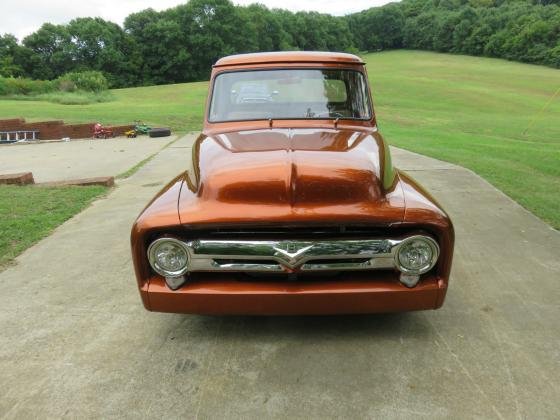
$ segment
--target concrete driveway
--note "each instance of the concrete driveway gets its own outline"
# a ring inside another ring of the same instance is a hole
[[[158,151],[171,141],[177,138],[176,136],[157,138],[150,138],[146,136],[141,136],[134,139],[128,139],[124,137],[103,140],[99,139],[74,140],[67,142],[50,142],[30,144],[4,145],[0,147],[0,174],[27,172],[33,172],[35,182],[47,182],[106,176],[115,176],[127,170],[139,162]]]
[[[500,418],[557,418],[560,411],[560,235],[466,169],[395,149],[394,161],[424,183],[450,212],[456,225],[457,242],[453,276],[445,306],[437,311],[386,315],[323,317],[212,317],[149,313],[142,309],[131,267],[128,238],[133,219],[160,186],[183,168],[191,138],[186,138],[171,145],[109,195],[57,229],[55,233],[18,257],[18,264],[0,273],[0,418],[50,417],[189,418]]]

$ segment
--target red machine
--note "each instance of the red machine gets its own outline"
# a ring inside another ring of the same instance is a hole
[[[111,138],[115,137],[113,130],[106,128],[99,123],[96,123],[93,128],[93,138],[102,138],[104,139]]]

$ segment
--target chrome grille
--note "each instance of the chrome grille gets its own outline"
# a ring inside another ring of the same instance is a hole
[[[189,271],[194,272],[215,271],[238,272],[295,272],[364,270],[396,268],[395,253],[402,239],[366,239],[362,240],[350,239],[318,240],[314,241],[306,240],[225,240],[202,239],[185,242],[190,257]]]

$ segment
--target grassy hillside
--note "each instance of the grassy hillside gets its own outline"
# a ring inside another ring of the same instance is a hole
[[[560,229],[560,96],[552,101],[544,112],[538,113],[560,86],[560,70],[491,59],[403,50],[366,55],[380,129],[391,144],[471,168],[527,208],[554,226]],[[153,124],[166,125],[183,130],[197,130],[201,125],[207,82],[153,87],[115,90],[117,101],[83,106],[70,106],[33,102],[0,101],[0,118],[21,116],[32,119],[56,118],[79,122],[98,120],[104,123],[128,123],[135,119],[142,119]],[[531,129],[524,135],[523,131],[532,123]]]
[[[418,52],[397,51],[366,56],[380,128],[391,144],[463,166],[473,170],[521,204],[555,227],[560,229],[560,95],[551,101],[544,112],[539,112],[560,87],[560,70],[493,59]]]
[[[0,99],[0,119],[14,117],[24,117],[31,121],[50,119],[62,119],[68,122],[90,122],[97,121],[107,124],[128,124],[139,119],[153,125],[169,126],[176,130],[195,130],[201,127],[208,82],[158,86],[111,90],[116,100],[109,102],[84,105],[65,105],[39,101],[19,101]]]

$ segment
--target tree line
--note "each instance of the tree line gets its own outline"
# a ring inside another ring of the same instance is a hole
[[[53,80],[67,73],[94,70],[102,72],[112,87],[122,87],[195,81],[207,79],[212,65],[219,57],[237,53],[282,50],[312,50],[358,52],[406,48],[495,57],[550,66],[560,68],[560,0],[405,0],[341,17],[313,12],[292,12],[280,9],[269,9],[261,5],[235,6],[228,0],[191,0],[185,4],[159,12],[149,9],[128,15],[123,26],[97,18],[77,18],[64,25],[46,24],[20,41],[10,34],[0,35],[0,76]]]

